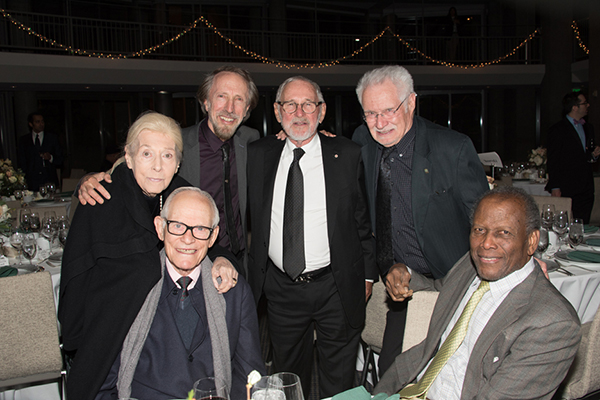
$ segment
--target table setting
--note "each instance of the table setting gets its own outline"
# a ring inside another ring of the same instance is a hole
[[[567,212],[554,210],[553,206],[545,203],[542,207],[542,226],[540,232],[540,242],[537,249],[536,256],[542,259],[547,265],[550,280],[553,284],[574,307],[582,323],[591,322],[600,304],[600,263],[600,232],[597,226],[584,225],[582,220],[576,218],[569,221],[569,216]]]

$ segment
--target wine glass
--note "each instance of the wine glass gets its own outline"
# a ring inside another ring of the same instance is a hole
[[[268,381],[267,396],[268,399],[279,400],[304,400],[304,398],[300,378],[295,374],[287,372],[281,372],[270,376]],[[283,395],[277,395],[274,393],[279,393],[280,391]]]
[[[16,200],[21,200],[23,197],[23,191],[21,190],[15,190],[14,192],[14,196]]]
[[[540,236],[537,248],[537,252],[538,252],[540,256],[545,252],[549,245],[549,236],[548,231],[546,228],[542,227],[540,230]]]
[[[569,227],[568,239],[571,246],[575,248],[583,242],[584,228],[583,220],[578,218],[574,218],[571,223]]]
[[[44,213],[44,217],[41,224],[40,233],[43,236],[48,240],[49,244],[49,255],[53,255],[52,249],[52,245],[53,241],[57,235],[57,221],[55,216],[55,212],[52,211]]]
[[[21,210],[20,221],[20,227],[23,231],[28,232],[30,231],[31,227],[31,210],[26,208]]]
[[[554,218],[555,206],[552,204],[543,204],[542,209],[541,216],[542,222],[542,226],[548,230],[552,229],[553,222]]]
[[[31,260],[35,257],[37,250],[37,240],[33,234],[27,234],[24,238],[22,244],[22,248],[25,258],[29,260],[29,265],[28,270],[32,271],[36,271],[36,266],[33,265]]]
[[[47,186],[45,185],[41,185],[39,188],[39,192],[42,198],[46,198],[47,192],[48,194]]]
[[[210,399],[219,400],[229,400],[229,392],[227,387],[223,384],[217,384],[214,377],[206,377],[208,378],[203,378],[195,382],[193,387],[194,393],[194,399],[199,400],[206,400]]]
[[[34,210],[32,210],[30,216],[30,228],[32,232],[38,232],[40,228],[40,218],[39,213]]]
[[[49,198],[54,198],[54,194],[56,193],[56,184],[52,182],[49,182],[45,184],[47,193],[48,193]]]
[[[569,226],[568,215],[567,211],[559,210],[555,212],[553,225],[553,229],[556,233],[558,237],[558,244],[559,250],[567,232]]]
[[[10,245],[18,251],[18,256],[19,266],[22,266],[21,250],[23,241],[24,239],[24,234],[17,230],[11,235],[10,240]]]

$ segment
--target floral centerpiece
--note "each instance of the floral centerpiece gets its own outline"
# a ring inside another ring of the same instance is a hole
[[[537,147],[539,148],[533,149],[531,150],[529,156],[529,162],[534,164],[538,168],[544,168],[546,167],[547,159],[547,149],[542,147]]]
[[[10,219],[11,217],[10,209],[6,203],[2,201],[0,201],[0,232],[6,232],[11,230],[12,224]]]
[[[0,159],[0,195],[5,196],[11,196],[15,190],[19,190],[24,189],[26,184],[25,179],[25,175],[21,169],[15,169],[12,164],[12,161],[8,159]]]

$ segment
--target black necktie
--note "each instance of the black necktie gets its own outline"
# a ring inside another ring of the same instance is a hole
[[[384,147],[381,159],[377,186],[376,209],[376,245],[377,263],[382,271],[387,271],[394,263],[394,258],[392,244],[391,197],[392,185],[391,168],[388,158],[395,148],[395,146],[390,147]]]
[[[41,143],[39,135],[39,133],[36,133],[35,144],[36,149],[39,151],[41,150]]]
[[[189,349],[194,335],[199,318],[198,314],[190,302],[188,287],[192,283],[192,278],[185,276],[180,278],[177,282],[180,286],[182,290],[179,300],[177,309],[175,313],[175,321],[181,337],[186,349]]]
[[[290,165],[287,182],[285,197],[283,231],[283,267],[286,273],[294,280],[300,275],[305,268],[304,237],[304,202],[303,175],[299,165],[299,161],[305,152],[300,148],[294,149],[294,159]]]
[[[230,183],[230,166],[229,155],[230,147],[228,143],[224,143],[221,148],[223,155],[223,181],[224,203],[224,207],[226,222],[226,228],[229,239],[231,252],[237,256],[240,248],[238,242],[237,232],[235,224]]]

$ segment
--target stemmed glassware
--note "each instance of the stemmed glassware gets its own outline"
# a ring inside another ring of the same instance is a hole
[[[45,185],[41,185],[39,188],[39,192],[42,198],[46,198],[46,196],[48,192],[47,186]]]
[[[15,190],[14,192],[14,196],[16,200],[22,200],[23,198],[23,190]]]
[[[56,192],[56,184],[52,182],[49,182],[45,184],[47,193],[49,197],[53,199]]]
[[[562,243],[567,233],[569,226],[569,222],[568,215],[567,211],[561,210],[555,212],[553,225],[553,229],[556,233],[559,239],[558,244],[559,250]]]
[[[34,210],[32,210],[30,214],[30,223],[29,221],[30,228],[32,232],[38,232],[40,228],[40,218],[39,213]]]
[[[541,229],[540,227],[540,236],[538,244],[537,251],[541,258],[541,255],[545,252],[549,245],[549,236],[548,231],[546,228],[542,227]]]
[[[548,230],[551,230],[552,228],[554,218],[555,206],[552,204],[543,204],[541,213],[542,225],[542,226]]]
[[[18,230],[17,230],[11,235],[10,240],[10,245],[18,251],[19,261],[19,266],[22,266],[22,262],[21,253],[22,245],[24,238],[24,234]]]
[[[63,248],[64,249],[68,235],[70,225],[67,217],[63,215],[63,216],[59,217],[57,224],[57,226],[58,238],[60,243]]]
[[[49,211],[44,213],[44,219],[43,217],[40,233],[43,236],[48,240],[49,244],[49,255],[53,255],[52,249],[52,245],[53,241],[57,235],[57,223],[56,216],[54,211]]]
[[[33,265],[31,260],[35,257],[37,250],[37,240],[33,234],[25,234],[22,244],[22,248],[25,258],[29,260],[29,265],[28,269],[31,271],[35,271],[36,267]]]
[[[29,232],[31,229],[31,210],[26,208],[21,210],[20,219],[20,228],[25,232]]]
[[[267,399],[288,400],[304,400],[304,398],[300,378],[295,374],[287,372],[275,373],[269,377],[267,389]]]
[[[215,400],[229,400],[229,395],[227,387],[224,385],[218,385],[215,381],[215,377],[206,377],[208,378],[203,378],[195,382],[193,387],[194,393],[194,399],[199,400],[206,400],[210,399]]]
[[[568,236],[569,244],[574,248],[579,245],[583,243],[584,227],[583,220],[578,218],[574,218],[571,223],[569,227],[569,231]]]

